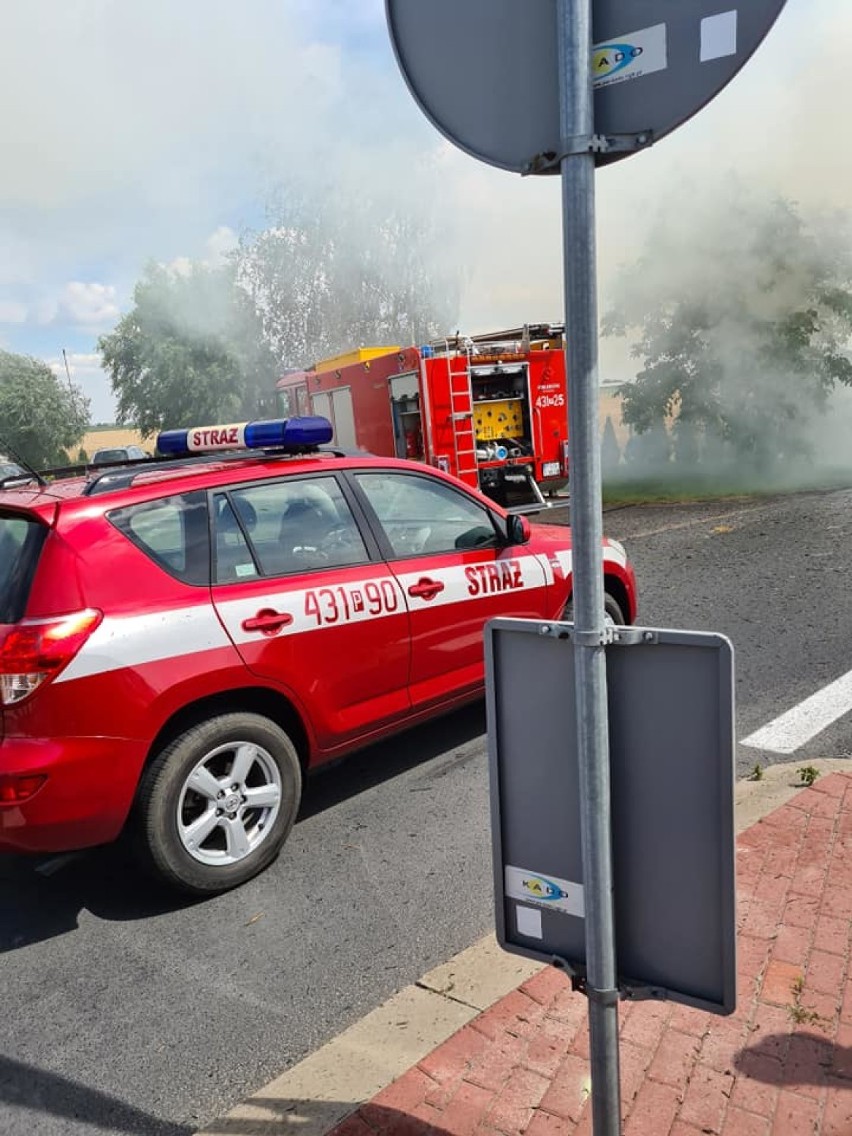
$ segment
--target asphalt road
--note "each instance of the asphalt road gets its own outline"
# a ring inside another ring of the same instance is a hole
[[[194,906],[171,906],[133,871],[118,846],[50,865],[46,874],[19,860],[0,861],[0,1131],[8,1136],[112,1133],[189,1134],[316,1048],[400,988],[484,934],[493,925],[483,711],[478,706],[356,756],[311,781],[300,820],[279,862],[262,877],[234,893]],[[640,623],[721,632],[733,639],[737,654],[738,737],[746,735],[851,668],[848,642],[852,491],[753,501],[613,510],[605,516],[605,530],[625,541],[636,566],[641,592]],[[852,713],[792,755],[795,760],[852,754]],[[781,758],[742,747],[738,759],[739,774]]]

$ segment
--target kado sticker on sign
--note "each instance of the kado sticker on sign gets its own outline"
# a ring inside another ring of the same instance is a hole
[[[598,88],[638,78],[665,69],[667,65],[666,24],[659,24],[652,27],[630,34],[613,38],[593,47],[592,70],[594,87]]]

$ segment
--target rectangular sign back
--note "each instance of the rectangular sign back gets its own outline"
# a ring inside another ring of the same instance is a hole
[[[732,1013],[736,1003],[733,653],[730,641],[717,634],[633,628],[616,630],[623,640],[606,646],[610,751],[616,951],[619,985],[626,991],[668,998],[719,1013]],[[497,936],[504,949],[547,962],[557,958],[582,972],[586,961],[579,779],[576,731],[572,625],[501,619],[486,627],[488,733]]]

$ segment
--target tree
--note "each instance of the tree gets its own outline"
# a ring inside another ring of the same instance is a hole
[[[611,416],[607,414],[601,444],[601,458],[602,474],[605,479],[617,474],[621,458],[621,453]]]
[[[852,326],[852,245],[847,218],[834,217],[805,222],[792,202],[763,198],[735,186],[727,196],[670,212],[653,226],[640,259],[620,277],[603,333],[633,337],[632,354],[643,362],[635,381],[622,387],[624,420],[641,436],[667,419],[672,422],[676,461],[687,463],[728,452],[760,469],[807,452],[809,421],[824,408],[835,384],[852,385],[852,363],[848,350]]]
[[[290,367],[306,367],[323,358],[364,345],[419,344],[448,333],[457,317],[460,284],[447,251],[448,235],[422,206],[401,197],[394,181],[394,192],[383,199],[365,188],[357,193],[342,194],[332,189],[301,190],[295,183],[281,188],[270,212],[270,228],[243,240],[238,256],[238,277],[259,312],[266,339]]]
[[[31,468],[40,469],[63,463],[68,449],[79,443],[87,427],[89,414],[89,403],[78,388],[61,383],[45,363],[34,358],[0,351],[0,450],[7,451],[12,459],[26,462]]]
[[[256,415],[260,393],[271,389],[279,364],[264,342],[261,328],[246,294],[235,285],[236,267],[230,262],[216,268],[194,262],[178,270],[150,263],[134,290],[134,307],[122,317],[113,332],[100,338],[98,345],[117,400],[117,421],[138,428],[143,435],[199,423],[236,420]]]
[[[304,368],[324,357],[366,344],[419,343],[447,333],[456,314],[458,286],[439,266],[443,245],[422,212],[381,206],[365,194],[307,193],[291,187],[281,190],[271,229],[244,238],[238,250],[219,268],[191,262],[177,270],[151,263],[134,290],[133,307],[98,344],[117,399],[117,419],[148,435],[166,427],[248,418],[269,412],[276,380],[287,367]]]

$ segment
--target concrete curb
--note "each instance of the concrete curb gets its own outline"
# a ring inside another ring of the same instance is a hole
[[[313,1054],[254,1094],[224,1117],[204,1129],[198,1136],[261,1136],[293,1126],[301,1136],[322,1136],[477,1016],[541,969],[541,965],[501,951],[492,933],[425,975],[417,983],[404,989]],[[804,787],[798,774],[800,761],[774,765],[762,770],[760,779],[737,782],[735,793],[737,833],[744,831],[786,802]],[[822,776],[837,771],[852,772],[850,759],[835,758],[807,762]]]

